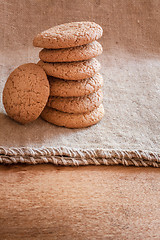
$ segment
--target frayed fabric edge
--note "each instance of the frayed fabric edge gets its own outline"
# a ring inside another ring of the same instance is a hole
[[[27,148],[29,147],[12,148],[0,147],[0,163],[5,164],[15,164],[19,163],[34,164],[47,163],[51,163],[55,165],[70,166],[74,166],[97,165],[118,165],[131,166],[142,167],[140,166],[147,167],[160,167],[160,153],[150,151],[134,150],[109,150],[97,148],[98,149],[88,149],[90,150],[83,149],[79,149],[66,147],[46,148]]]

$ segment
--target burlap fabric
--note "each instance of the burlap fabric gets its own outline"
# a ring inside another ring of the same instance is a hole
[[[85,129],[67,129],[54,126],[46,122],[39,118],[33,123],[23,126],[13,121],[6,116],[2,103],[2,97],[0,101],[0,146],[0,162],[5,163],[10,163],[25,162],[30,163],[51,162],[55,164],[65,165],[110,164],[117,164],[141,166],[160,166],[160,154],[159,150],[160,142],[160,62],[159,54],[160,50],[160,2],[157,0],[133,0],[135,1],[126,0],[114,1],[110,0],[78,1],[66,1],[62,0],[58,1],[41,0],[37,1],[13,1],[9,0],[0,2],[1,13],[0,17],[1,25],[0,32],[1,36],[0,47],[1,51],[0,58],[1,77],[0,84],[0,89],[1,97],[5,82],[10,72],[19,65],[28,62],[37,62],[39,49],[32,47],[32,40],[37,33],[50,27],[62,23],[74,21],[94,21],[102,26],[104,30],[103,38],[100,41],[104,49],[103,55],[97,58],[102,64],[102,68],[101,72],[104,78],[104,96],[105,116],[99,124]]]

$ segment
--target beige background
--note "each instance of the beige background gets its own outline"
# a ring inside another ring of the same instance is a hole
[[[81,0],[58,0],[60,1],[52,0],[20,0],[22,1],[14,0],[1,0],[1,13],[0,17],[1,25],[1,32],[3,40],[0,44],[3,50],[9,49],[16,50],[22,49],[24,46],[31,47],[33,38],[36,34],[43,30],[55,25],[67,22],[76,21],[94,21],[102,26],[104,30],[104,33],[102,41],[105,50],[118,48],[130,50],[130,51],[139,53],[143,51],[159,52],[159,44],[160,32],[159,28],[160,20],[160,2],[157,0],[121,0],[117,1],[105,0],[87,0],[89,1]]]
[[[39,49],[32,47],[32,40],[37,33],[52,26],[65,22],[86,20],[98,22],[104,28],[104,34],[100,41],[104,48],[104,53],[98,58],[102,64],[102,68],[101,72],[104,78],[105,83],[104,88],[104,102],[106,114],[101,123],[88,129],[72,130],[62,128],[58,128],[39,119],[33,123],[25,126],[22,126],[9,119],[4,113],[4,109],[1,101],[0,128],[0,145],[11,147],[23,146],[38,147],[49,147],[64,146],[88,148],[93,148],[100,147],[110,149],[133,149],[148,150],[156,152],[159,151],[160,119],[159,113],[160,87],[159,54],[160,45],[159,41],[160,37],[159,23],[160,25],[160,3],[158,0],[150,1],[137,0],[133,1],[70,1],[53,1],[49,0],[45,1],[12,1],[1,1],[1,48],[1,86],[0,91],[2,92],[5,82],[10,72],[19,65],[28,62],[37,62]]]
[[[49,147],[66,146],[84,148],[95,148],[99,147],[107,149],[138,149],[159,152],[160,120],[159,102],[160,98],[160,73],[159,69],[160,31],[159,27],[160,21],[160,2],[157,0],[142,0],[128,1],[124,0],[116,1],[81,1],[75,0],[61,1],[42,1],[38,0],[32,1],[10,1],[1,1],[1,12],[0,16],[1,24],[1,53],[0,58],[1,78],[0,82],[1,86],[0,91],[2,92],[5,82],[10,72],[19,65],[28,62],[37,62],[39,49],[32,47],[32,41],[36,33],[55,25],[65,22],[87,20],[94,21],[100,24],[104,30],[104,34],[100,41],[104,48],[104,53],[98,58],[102,64],[102,68],[101,72],[104,78],[105,83],[104,88],[104,103],[106,114],[101,123],[88,129],[74,130],[59,128],[49,124],[40,119],[26,126],[21,126],[4,115],[4,109],[1,101],[0,126],[0,145],[11,147],[23,146],[38,147]]]

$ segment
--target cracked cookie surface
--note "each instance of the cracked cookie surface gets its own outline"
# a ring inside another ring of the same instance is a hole
[[[39,57],[42,61],[47,62],[66,62],[81,61],[90,59],[97,56],[101,54],[103,50],[101,45],[99,42],[95,41],[94,42],[84,45],[70,48],[56,49],[42,49],[39,54]]]
[[[50,86],[50,96],[69,97],[78,97],[88,95],[99,90],[103,85],[103,78],[101,74],[100,73],[96,73],[93,77],[81,80],[75,81],[69,80],[65,80],[56,78],[49,76],[48,77],[49,82]]]
[[[13,71],[8,78],[3,91],[3,104],[7,114],[13,119],[18,122],[22,124],[28,123],[33,121],[38,118],[46,104],[49,96],[49,83],[46,75],[44,71],[41,67],[36,64],[32,63],[28,63],[20,66]]]
[[[98,39],[102,36],[103,32],[101,26],[93,22],[70,22],[72,23],[67,23],[56,26],[40,33],[35,37],[33,41],[33,45],[36,47],[46,48],[50,49],[65,48],[73,47],[82,45],[87,44],[94,41]]]
[[[52,97],[50,96],[47,103],[47,106],[63,112],[72,113],[84,113],[89,112],[93,110],[99,106],[102,102],[103,98],[103,94],[101,89],[87,96],[79,97],[65,97],[67,98],[61,97]]]
[[[79,80],[91,77],[95,75],[101,69],[101,65],[99,61],[97,59],[93,58],[88,60],[83,61],[73,62],[54,63],[51,63],[43,62],[41,59],[37,64],[40,66],[44,69],[47,75],[67,80]]]
[[[91,126],[97,123],[103,118],[104,114],[104,108],[102,104],[99,107],[90,112],[81,114],[66,113],[59,111],[56,110],[47,106],[43,111],[41,114],[41,117],[48,122],[58,126],[61,126],[69,128],[82,128]]]

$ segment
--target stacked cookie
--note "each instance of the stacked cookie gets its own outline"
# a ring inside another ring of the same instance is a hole
[[[39,54],[40,60],[38,63],[45,71],[48,76],[50,87],[50,95],[46,106],[41,115],[42,118],[47,121],[56,125],[71,128],[78,128],[87,127],[97,123],[101,120],[104,114],[104,109],[102,103],[103,96],[102,91],[103,79],[99,72],[101,66],[99,62],[95,57],[102,53],[102,45],[95,40],[99,39],[102,35],[102,29],[98,24],[91,22],[75,22],[60,25],[47,30],[37,35],[34,39],[33,44],[34,46],[43,48]]]

